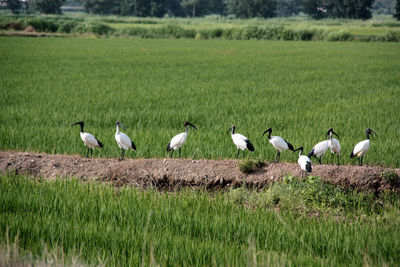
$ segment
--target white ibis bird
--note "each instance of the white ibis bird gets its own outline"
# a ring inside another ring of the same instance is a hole
[[[360,142],[356,144],[350,156],[350,158],[358,157],[360,167],[362,164],[364,155],[366,154],[369,149],[370,145],[370,141],[369,136],[373,133],[377,136],[376,132],[369,128],[367,128],[366,131],[366,137],[367,139]]]
[[[339,138],[338,134],[333,131],[333,128],[330,128],[327,133],[328,137],[329,135],[328,146],[333,156],[334,153],[338,155],[338,166],[340,163],[341,146],[338,140],[332,137],[333,134],[337,136]],[[334,160],[333,158],[333,162],[334,164]]]
[[[231,137],[233,141],[237,148],[237,160],[241,149],[243,152],[243,157],[244,155],[244,151],[247,149],[252,152],[254,151],[254,147],[253,145],[248,138],[239,133],[235,133],[235,125],[233,125],[228,129],[227,134],[230,130],[231,132]]]
[[[136,148],[134,144],[128,136],[120,131],[119,126],[124,127],[124,125],[118,121],[116,123],[116,128],[115,139],[118,145],[121,150],[121,156],[120,160],[123,160],[124,158],[125,150],[132,149],[132,150],[136,150]]]
[[[188,133],[189,129],[188,126],[192,126],[196,131],[198,129],[192,124],[188,122],[184,122],[185,132],[179,134],[173,137],[169,143],[167,147],[167,152],[170,151],[171,151],[170,157],[172,158],[173,152],[178,149],[179,149],[179,159],[181,156],[181,146],[185,143]]]
[[[322,160],[322,156],[325,154],[328,149],[329,146],[328,145],[329,140],[325,140],[316,144],[313,148],[308,154],[309,159],[310,158],[313,156],[317,159],[320,164],[321,164]],[[318,157],[319,155],[319,159]]]
[[[91,152],[91,156],[93,156],[93,150],[96,146],[97,147],[103,148],[103,144],[94,136],[91,134],[84,132],[84,122],[82,121],[72,124],[72,126],[76,125],[80,125],[81,130],[80,135],[81,138],[85,145],[88,147],[86,157],[88,157],[89,153],[89,149]]]
[[[268,132],[268,139],[269,141],[277,151],[277,154],[276,161],[279,162],[280,156],[280,152],[285,150],[289,150],[294,151],[294,149],[292,145],[284,139],[282,137],[276,136],[271,136],[272,130],[272,128],[268,128],[267,131],[266,129],[262,135],[263,137],[264,135],[264,134]]]
[[[301,169],[307,173],[310,173],[312,170],[312,164],[310,158],[305,155],[302,155],[303,151],[303,147],[300,147],[296,149],[292,152],[294,153],[294,152],[299,150],[300,151],[298,161],[299,166],[300,164]]]

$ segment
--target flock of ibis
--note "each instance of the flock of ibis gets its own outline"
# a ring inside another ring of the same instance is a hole
[[[308,154],[307,156],[303,154],[303,148],[302,146],[296,149],[286,140],[279,136],[271,136],[272,130],[270,127],[263,132],[262,137],[268,132],[268,141],[277,150],[276,162],[279,162],[281,151],[290,150],[294,152],[299,151],[298,163],[303,171],[310,173],[312,170],[312,164],[310,158],[315,157],[317,161],[321,164],[322,160],[322,156],[326,153],[329,147],[332,154],[336,154],[338,158],[337,163],[339,166],[341,151],[341,147],[339,141],[332,136],[334,135],[339,138],[338,134],[334,132],[333,128],[329,129],[326,134],[329,138],[316,144]],[[179,150],[179,157],[181,157],[181,147],[186,141],[190,126],[197,130],[195,126],[189,122],[184,122],[185,132],[175,135],[170,141],[167,146],[167,152],[170,152],[171,159],[175,150]],[[233,124],[226,133],[231,132],[231,138],[237,149],[237,158],[239,158],[240,150],[242,150],[244,155],[244,150],[254,151],[254,146],[248,138],[241,134],[235,132],[236,127]],[[116,128],[115,139],[121,151],[120,161],[124,159],[125,150],[136,150],[136,147],[132,140],[125,134],[120,131],[120,127],[124,127],[122,123],[118,121],[116,124]],[[355,145],[351,153],[350,158],[357,157],[360,166],[362,165],[364,156],[370,148],[370,135],[374,134],[377,135],[372,129],[368,128],[366,130],[366,140],[361,141]],[[71,125],[80,125],[80,136],[87,149],[86,157],[89,157],[89,151],[93,156],[93,149],[96,147],[103,148],[103,145],[96,137],[89,133],[84,132],[84,121],[80,121]]]

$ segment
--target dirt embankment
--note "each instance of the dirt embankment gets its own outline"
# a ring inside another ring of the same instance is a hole
[[[239,171],[236,160],[201,160],[179,159],[127,159],[121,162],[116,159],[96,158],[90,159],[79,156],[63,155],[40,154],[29,152],[0,151],[0,172],[15,172],[19,174],[28,174],[49,179],[69,177],[77,177],[82,179],[109,182],[117,186],[128,184],[138,186],[142,188],[156,188],[160,190],[174,190],[184,187],[200,187],[212,190],[245,185],[249,188],[262,188],[272,182],[280,180],[287,175],[302,176],[298,163],[268,163],[249,174],[245,174]],[[360,190],[378,193],[384,190],[393,190],[400,194],[400,169],[391,169],[378,166],[356,166],[314,165],[312,175],[320,176],[324,180],[337,185],[356,188]],[[381,177],[391,175],[392,179],[395,173],[398,177],[390,180]]]

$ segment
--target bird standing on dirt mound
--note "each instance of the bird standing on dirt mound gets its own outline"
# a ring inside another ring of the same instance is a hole
[[[294,151],[294,149],[292,145],[280,136],[271,136],[272,130],[272,128],[267,128],[262,135],[263,138],[264,134],[268,132],[268,139],[269,141],[277,151],[277,156],[275,161],[278,162],[279,162],[280,156],[280,152],[285,150],[289,150]]]
[[[313,156],[317,159],[320,164],[322,163],[322,157],[326,152],[328,150],[329,146],[328,144],[329,140],[325,140],[316,144],[313,148],[308,154],[309,159],[310,158]],[[319,155],[319,159],[318,157]]]
[[[230,130],[231,132],[231,137],[233,141],[237,148],[237,159],[238,159],[240,151],[240,148],[243,152],[243,158],[244,156],[244,151],[247,149],[252,152],[254,151],[254,147],[248,138],[238,133],[235,133],[235,125],[233,125],[228,129],[227,134]]]
[[[167,147],[167,152],[170,151],[171,151],[170,157],[172,158],[173,152],[177,149],[179,149],[179,158],[181,158],[181,147],[185,142],[189,131],[188,126],[190,126],[194,128],[197,132],[197,128],[194,125],[189,122],[186,122],[184,123],[185,131],[184,133],[181,133],[173,137]]]
[[[330,128],[327,133],[327,136],[329,136],[328,145],[333,157],[333,155],[335,152],[338,156],[338,165],[340,165],[340,160],[341,148],[340,144],[338,140],[332,137],[332,134],[336,135],[339,139],[338,133],[337,135],[333,130],[333,128]],[[333,165],[334,163],[334,157],[333,159]]]
[[[119,128],[120,126],[125,128],[123,124],[118,121],[116,123],[116,128],[115,139],[118,145],[121,150],[121,156],[120,160],[123,160],[125,151],[129,149],[136,150],[136,148],[134,144],[129,137],[125,134],[121,132],[120,132]]]
[[[84,132],[84,122],[82,121],[72,124],[72,126],[76,125],[80,125],[81,130],[80,135],[81,138],[85,145],[88,147],[86,157],[88,157],[89,153],[89,149],[91,152],[91,156],[93,156],[93,148],[98,147],[103,148],[103,144],[95,137],[91,134],[87,133]]]
[[[367,128],[366,131],[366,137],[367,139],[360,142],[356,144],[350,156],[350,158],[358,157],[359,165],[361,166],[363,162],[363,158],[369,149],[370,145],[370,141],[369,136],[373,133],[377,136],[376,132],[369,128]]]
[[[307,156],[303,155],[302,156],[303,151],[303,147],[300,147],[296,149],[292,152],[294,153],[294,152],[299,150],[300,151],[298,161],[299,166],[300,164],[301,169],[307,173],[310,173],[312,170],[312,165],[311,161]]]

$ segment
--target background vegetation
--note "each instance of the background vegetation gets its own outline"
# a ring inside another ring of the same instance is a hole
[[[334,265],[359,266],[364,264],[375,265],[394,265],[400,261],[399,200],[395,195],[386,194],[377,199],[372,195],[346,191],[324,183],[314,176],[303,182],[289,176],[283,183],[275,184],[261,192],[248,191],[240,188],[224,192],[183,191],[174,193],[163,193],[127,188],[116,189],[108,185],[92,183],[84,184],[75,180],[43,181],[3,174],[0,179],[0,240],[13,243],[22,249],[21,255],[29,251],[35,256],[61,248],[62,261],[69,263],[73,259],[88,263],[102,263],[108,265],[148,265],[152,264],[171,265],[290,265],[294,264],[309,265]]]
[[[64,10],[72,10],[80,6],[87,13],[106,15],[104,14],[109,14],[126,16],[149,17],[201,17],[206,15],[215,14],[221,16],[232,16],[238,18],[249,18],[260,17],[265,18],[278,16],[285,17],[303,13],[317,19],[324,18],[333,18],[368,19],[372,17],[372,10],[378,14],[393,14],[395,18],[397,13],[395,0],[363,0],[353,1],[331,0],[229,0],[171,0],[167,1],[155,0],[126,0],[122,1],[116,0],[56,0],[0,0],[0,3],[9,8],[13,14],[17,14],[22,11],[27,12],[38,12],[46,14],[57,14],[61,13],[61,8],[65,3]]]
[[[133,139],[138,148],[137,152],[128,152],[127,157],[166,157],[166,145],[174,135],[183,131],[183,123],[190,120],[200,131],[191,131],[182,152],[183,157],[216,159],[235,157],[236,148],[226,130],[234,123],[238,132],[248,137],[255,146],[255,152],[247,154],[255,158],[273,160],[276,152],[261,133],[270,126],[274,134],[284,137],[296,147],[303,146],[307,152],[318,142],[326,138],[326,131],[332,126],[340,136],[343,152],[342,163],[350,164],[349,154],[357,142],[365,139],[365,128],[370,127],[379,134],[373,141],[364,163],[400,167],[399,146],[399,78],[398,57],[399,45],[395,43],[360,43],[227,41],[221,40],[196,41],[192,40],[102,39],[80,38],[21,38],[1,37],[0,42],[0,55],[2,62],[0,69],[0,105],[2,109],[0,116],[0,149],[26,150],[51,153],[84,154],[85,148],[79,136],[79,127],[71,127],[72,123],[83,120],[86,124],[86,131],[96,135],[106,146],[94,155],[102,157],[117,157],[120,153],[114,138],[116,120],[128,127],[124,131]],[[288,152],[282,154],[282,161],[296,161],[298,156]]]

